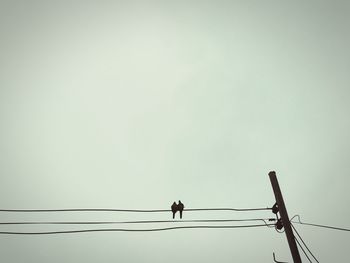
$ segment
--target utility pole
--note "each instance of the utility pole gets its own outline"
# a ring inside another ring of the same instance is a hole
[[[286,235],[289,246],[292,256],[294,263],[300,263],[302,262],[300,256],[295,240],[295,238],[291,227],[290,222],[281,191],[279,185],[276,175],[275,171],[269,171],[269,176],[274,193],[276,201],[281,218]]]

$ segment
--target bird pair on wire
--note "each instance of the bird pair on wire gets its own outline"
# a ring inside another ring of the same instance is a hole
[[[182,219],[182,213],[184,209],[184,205],[179,199],[179,201],[178,205],[175,201],[172,205],[171,208],[173,215],[173,220],[175,217],[175,215],[178,210],[180,214],[180,219]]]

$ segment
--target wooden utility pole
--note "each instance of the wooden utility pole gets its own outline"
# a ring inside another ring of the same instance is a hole
[[[300,263],[302,262],[300,256],[295,240],[295,239],[290,223],[287,211],[284,202],[282,194],[279,185],[276,175],[275,171],[271,171],[270,173],[269,171],[269,176],[274,193],[276,201],[281,218],[288,242],[289,246],[293,259],[294,263]]]

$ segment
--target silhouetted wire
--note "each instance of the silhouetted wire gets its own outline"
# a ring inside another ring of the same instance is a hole
[[[293,225],[294,224],[290,224],[295,232],[296,233],[303,244],[312,256],[316,261],[316,262],[320,263],[319,262],[317,259],[308,247],[301,236],[300,235],[296,229]]]
[[[0,212],[126,212],[147,213],[170,212],[171,212],[171,209],[151,209],[147,210],[133,209],[112,209],[106,208],[108,209],[102,208],[72,208],[70,209],[0,209]],[[237,211],[239,212],[252,211],[271,210],[271,208],[196,208],[192,209],[184,209],[184,211]]]
[[[194,220],[150,220],[128,221],[41,221],[13,222],[0,222],[0,225],[33,225],[48,224],[46,225],[53,224],[68,224],[66,225],[75,224],[138,224],[159,223],[183,223],[194,222],[198,223],[203,222],[203,223],[214,222],[234,222],[263,221],[266,225],[268,220],[270,222],[276,219],[272,218],[264,219],[257,218],[254,218],[252,219],[216,219]]]
[[[335,230],[346,231],[350,231],[350,229],[346,228],[342,228],[333,226],[322,225],[318,224],[310,223],[301,222],[300,217],[299,215],[295,215],[295,217],[294,215],[290,221],[293,223],[295,223],[305,225],[313,226],[318,227],[331,229]],[[293,221],[292,220],[296,217],[298,218],[299,222]]]
[[[278,230],[276,224],[275,227],[276,232],[281,233],[279,234],[283,234],[285,231],[284,227],[283,230]]]
[[[311,259],[309,257],[305,251],[304,249],[299,242],[297,238],[295,238],[296,241],[299,246],[302,250],[305,256],[306,256],[310,263],[312,263]]]
[[[208,225],[204,226],[182,226],[162,228],[142,229],[120,229],[116,228],[104,229],[93,229],[71,230],[58,231],[36,232],[17,232],[5,231],[1,231],[0,234],[7,235],[42,235],[65,234],[79,233],[96,232],[145,232],[164,231],[180,229],[226,229],[243,228],[266,227],[266,224],[257,224],[255,225],[239,225],[211,226]]]

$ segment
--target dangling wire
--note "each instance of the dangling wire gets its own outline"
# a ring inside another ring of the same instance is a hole
[[[311,260],[305,251],[304,249],[299,242],[297,238],[295,238],[296,241],[299,246],[302,250],[305,255],[309,261],[311,263],[313,262]]]
[[[312,252],[310,250],[306,244],[303,239],[300,235],[296,229],[291,222],[291,225],[293,229],[298,236],[301,241],[312,256],[316,261],[316,262],[320,263],[319,262]]]

